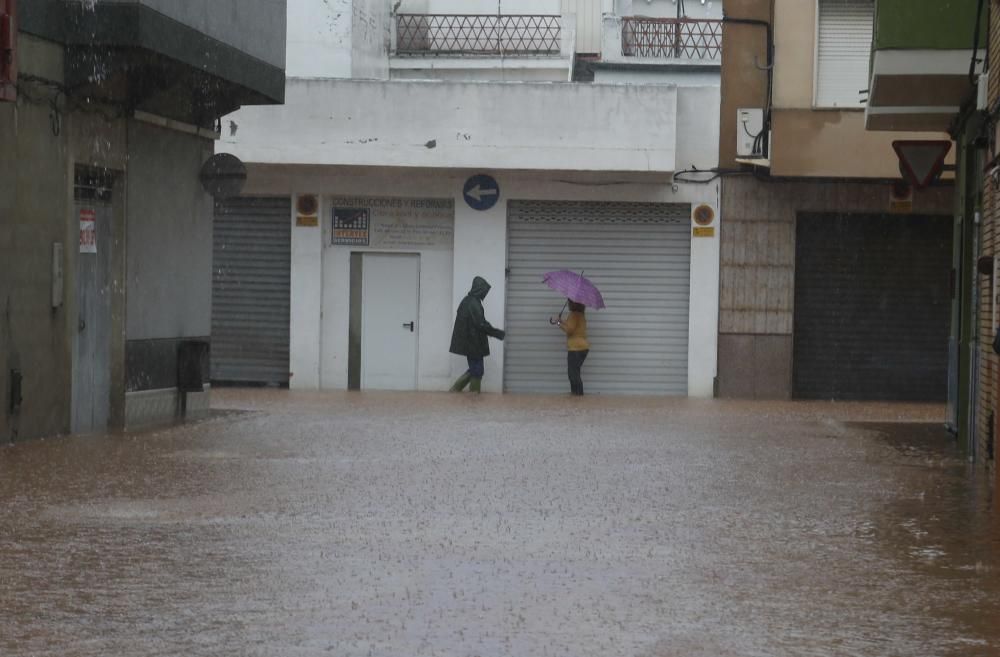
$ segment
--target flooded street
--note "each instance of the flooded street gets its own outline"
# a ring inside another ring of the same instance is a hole
[[[6,657],[143,655],[540,657],[548,656],[1000,655],[1000,522],[985,478],[944,441],[940,407],[503,396],[489,395],[300,393],[216,390],[216,412],[204,422],[147,433],[31,441],[0,449],[0,654]]]

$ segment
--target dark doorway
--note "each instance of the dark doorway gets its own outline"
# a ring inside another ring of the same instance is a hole
[[[951,269],[952,217],[935,216],[800,214],[797,219],[793,367],[793,396],[803,399],[877,400],[945,402],[947,393],[948,344],[951,303],[950,275]]]

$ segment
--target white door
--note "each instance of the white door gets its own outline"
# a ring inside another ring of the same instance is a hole
[[[420,255],[365,254],[363,258],[362,293],[362,339],[361,388],[373,390],[415,390],[417,380],[417,359]]]

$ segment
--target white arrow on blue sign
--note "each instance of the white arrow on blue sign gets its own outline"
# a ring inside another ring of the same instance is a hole
[[[472,208],[476,210],[483,211],[490,209],[498,202],[500,195],[500,190],[499,185],[495,179],[488,175],[481,174],[471,177],[466,181],[463,192],[466,203]]]

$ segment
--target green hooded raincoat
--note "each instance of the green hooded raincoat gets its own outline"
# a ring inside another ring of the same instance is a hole
[[[490,284],[484,279],[478,276],[474,278],[471,290],[458,307],[450,348],[450,353],[475,358],[482,358],[490,354],[488,342],[488,335],[503,341],[506,332],[494,327],[486,320],[482,303],[491,288]]]

